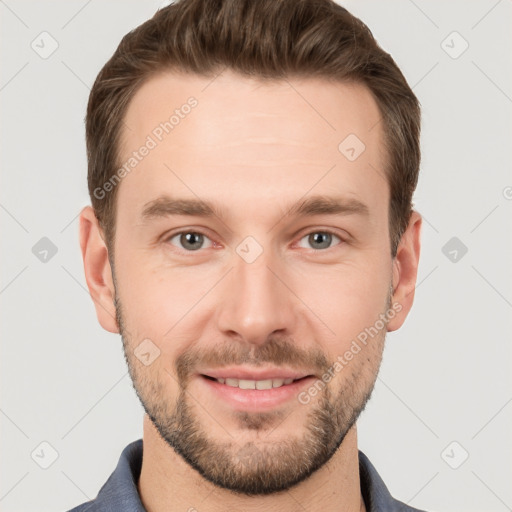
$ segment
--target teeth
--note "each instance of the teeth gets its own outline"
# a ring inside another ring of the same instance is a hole
[[[228,378],[224,379],[222,378],[218,378],[217,381],[223,384],[233,387],[238,387],[241,389],[251,389],[266,390],[279,387],[290,384],[295,380],[291,378],[285,379],[252,380],[240,379]]]

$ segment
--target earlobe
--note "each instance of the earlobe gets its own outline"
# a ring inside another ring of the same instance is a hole
[[[387,330],[390,332],[399,329],[403,324],[412,306],[414,297],[418,270],[421,243],[420,239],[422,220],[421,216],[418,212],[413,211],[407,228],[400,241],[396,256],[393,261],[392,277],[393,283],[392,307],[394,305],[394,309],[400,311],[388,323]]]
[[[115,294],[111,267],[108,256],[108,252],[99,223],[92,207],[88,206],[82,209],[79,219],[80,231],[79,235],[85,275],[88,288],[95,307],[98,320],[103,328],[112,333],[119,333],[119,328],[116,319],[114,299]]]

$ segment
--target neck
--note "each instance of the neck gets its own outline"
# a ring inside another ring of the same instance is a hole
[[[143,459],[138,488],[142,503],[148,512],[165,512],[184,511],[219,512],[231,509],[252,512],[263,510],[267,511],[294,512],[306,510],[321,510],[325,512],[359,512],[365,510],[360,488],[357,437],[355,425],[347,434],[342,444],[329,462],[304,481],[289,490],[269,496],[242,496],[217,487],[206,480],[177,454],[162,438],[146,414],[145,414],[143,436]]]

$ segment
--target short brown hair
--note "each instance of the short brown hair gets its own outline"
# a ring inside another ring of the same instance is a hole
[[[420,104],[390,54],[382,50],[365,24],[332,0],[178,0],[159,11],[150,19],[124,36],[114,54],[98,74],[90,94],[86,118],[86,134],[88,165],[88,186],[93,208],[105,235],[109,254],[113,255],[117,186],[101,199],[95,194],[115,173],[119,166],[119,148],[122,124],[128,105],[138,88],[153,75],[167,69],[194,73],[206,77],[215,75],[225,67],[249,77],[276,80],[292,77],[317,77],[332,80],[361,83],[368,87],[377,102],[383,123],[388,160],[385,170],[390,188],[389,223],[392,257],[396,255],[398,244],[408,224],[412,210],[412,196],[417,184],[420,160]]]

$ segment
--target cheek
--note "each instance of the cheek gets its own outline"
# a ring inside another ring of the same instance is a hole
[[[190,325],[190,319],[196,319],[201,308],[197,306],[213,285],[217,278],[215,271],[199,272],[195,269],[183,267],[173,269],[160,265],[149,265],[147,256],[141,255],[140,257],[127,259],[116,264],[116,279],[118,283],[117,290],[122,306],[125,326],[129,333],[131,342],[135,344],[146,338],[154,340],[158,342],[162,351],[167,353],[175,348],[168,346],[167,340],[183,334],[184,328]]]
[[[311,328],[325,344],[340,345],[340,350],[364,329],[374,324],[384,310],[391,280],[391,268],[376,249],[348,258],[340,265],[327,265],[295,262],[291,265],[284,265],[281,271],[294,293],[289,295],[289,306],[303,310]],[[208,319],[207,301],[201,302],[227,269],[219,263],[219,268],[212,265],[172,268],[161,263],[149,265],[150,258],[142,251],[138,255],[116,262],[116,275],[118,283],[118,291],[124,311],[124,317],[134,344],[146,338],[160,341],[162,352],[179,351],[175,338],[193,334],[198,335]],[[296,302],[298,297],[303,304]],[[167,343],[172,338],[174,343]]]
[[[346,265],[330,269],[308,270],[307,278],[303,278],[297,295],[308,305],[312,312],[311,321],[319,325],[319,319],[328,327],[327,334],[323,340],[333,347],[338,344],[340,350],[366,328],[374,325],[386,308],[391,280],[391,271],[380,264],[371,265],[368,261],[366,265]]]
[[[137,332],[139,336],[159,339],[164,335],[167,330],[171,328],[173,324],[174,310],[172,306],[174,299],[169,293],[162,293],[163,287],[153,282],[149,279],[140,280],[136,278],[131,278],[123,286],[120,296],[127,325],[133,332]]]

